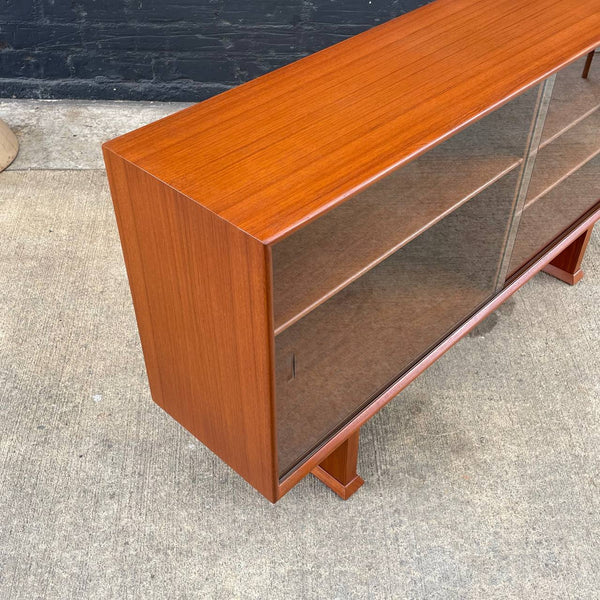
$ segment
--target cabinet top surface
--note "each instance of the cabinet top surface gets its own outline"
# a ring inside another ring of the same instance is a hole
[[[600,0],[438,0],[428,5],[224,93],[108,142],[104,148],[123,157],[264,243],[275,242],[444,139],[579,56],[600,45]]]

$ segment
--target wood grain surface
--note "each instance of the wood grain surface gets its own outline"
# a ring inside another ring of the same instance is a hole
[[[351,496],[363,485],[364,481],[357,473],[357,463],[359,447],[359,440],[360,430],[357,430],[339,447],[333,452],[319,465],[312,470],[313,474],[330,488],[344,500],[346,500]]]
[[[274,439],[271,363],[272,326],[267,290],[268,283],[267,248],[200,206],[105,149],[105,159],[153,400],[270,500],[274,501],[276,494],[276,455]]]
[[[299,61],[108,143],[107,147],[266,244],[278,240],[493,109],[600,44],[600,0],[440,0]]]
[[[581,265],[594,227],[590,227],[585,233],[566,249],[544,268],[545,272],[573,286],[582,279],[584,275]]]

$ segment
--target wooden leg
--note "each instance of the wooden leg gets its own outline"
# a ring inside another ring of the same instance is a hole
[[[594,56],[594,52],[596,51],[591,51],[587,56],[586,62],[582,73],[582,78],[587,79],[589,74],[590,69]]]
[[[543,270],[547,273],[571,285],[575,284],[581,280],[584,274],[581,265],[585,251],[592,233],[592,227],[577,239],[560,254],[551,261]]]
[[[359,435],[360,429],[353,434],[339,447],[316,467],[311,472],[321,481],[330,488],[344,500],[348,499],[355,492],[361,487],[364,481],[356,472],[359,442]]]

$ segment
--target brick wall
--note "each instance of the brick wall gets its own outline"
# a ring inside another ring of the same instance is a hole
[[[427,3],[428,0],[0,0],[0,97],[137,99],[197,101],[258,76]]]

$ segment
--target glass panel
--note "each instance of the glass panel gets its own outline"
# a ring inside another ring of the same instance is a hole
[[[600,110],[597,110],[539,150],[535,159],[535,163],[528,190],[526,205],[531,205],[572,173],[581,167],[600,152]]]
[[[598,159],[600,152],[600,56],[593,61],[587,80],[582,78],[585,57],[560,71],[557,75],[542,135],[542,141],[537,154],[508,269],[508,276],[512,275],[545,248],[600,200],[600,171]]]
[[[558,72],[554,86],[551,105],[547,114],[542,137],[542,147],[546,144],[598,108],[600,103],[600,56],[596,55],[587,78],[583,80],[582,75],[586,60],[585,56]]]
[[[412,162],[394,172],[273,247],[273,279],[275,331],[279,333],[431,226],[503,175],[517,169],[521,164],[538,95],[538,87],[525,93]]]
[[[600,156],[597,156],[580,169],[524,210],[519,225],[519,231],[512,254],[509,269],[509,275],[514,273],[536,256],[536,255],[587,212],[600,202]]]
[[[518,170],[514,170],[399,250],[276,337],[276,403],[280,475],[284,474],[374,397],[493,294],[509,222],[512,216]]]

